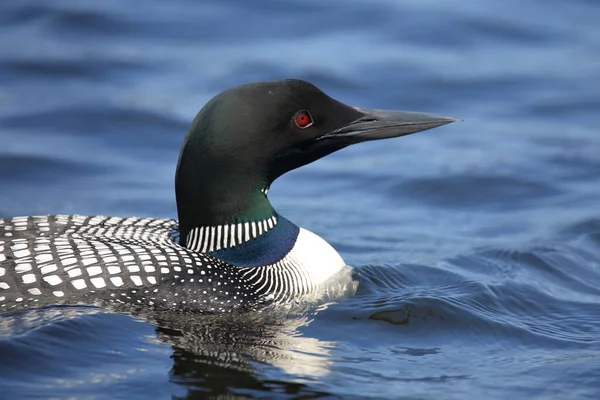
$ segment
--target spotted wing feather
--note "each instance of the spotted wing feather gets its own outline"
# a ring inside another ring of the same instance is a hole
[[[104,306],[130,304],[163,309],[185,309],[213,312],[231,311],[259,300],[251,295],[254,291],[249,288],[239,269],[209,256],[179,246],[177,224],[174,220],[132,218],[67,216],[50,216],[22,217],[0,220],[0,312],[52,304],[96,304]]]

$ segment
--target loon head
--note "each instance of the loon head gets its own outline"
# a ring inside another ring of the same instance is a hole
[[[305,81],[290,79],[284,81],[252,83],[228,89],[211,99],[199,112],[191,123],[180,153],[175,182],[181,241],[184,242],[189,231],[195,227],[210,226],[269,218],[274,212],[266,196],[266,191],[276,178],[289,171],[309,163],[352,144],[372,140],[402,136],[447,124],[458,119],[450,117],[422,113],[366,109],[349,106],[330,97],[315,86]]]

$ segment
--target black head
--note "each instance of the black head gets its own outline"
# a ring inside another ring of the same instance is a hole
[[[308,82],[291,80],[255,83],[232,88],[221,93],[208,102],[195,117],[189,129],[180,154],[176,177],[176,193],[182,238],[191,227],[221,224],[269,216],[273,211],[263,192],[278,177],[286,172],[311,162],[348,145],[362,141],[399,136],[431,128],[455,121],[453,118],[417,113],[360,109],[346,105],[330,97]]]

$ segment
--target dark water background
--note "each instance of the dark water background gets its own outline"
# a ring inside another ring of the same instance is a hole
[[[306,398],[505,399],[599,399],[600,390],[600,3],[592,0],[353,1],[332,3],[314,0],[279,2],[247,1],[69,1],[19,0],[0,3],[0,216],[65,213],[175,217],[173,178],[178,150],[189,121],[208,99],[227,87],[251,81],[295,77],[309,80],[343,102],[364,107],[405,109],[459,116],[466,121],[401,139],[364,144],[346,150],[282,177],[271,190],[272,202],[283,215],[328,239],[356,269],[358,293],[316,313],[275,322],[155,316],[152,322],[88,309],[64,308],[22,314],[20,327],[0,322],[0,398],[104,399],[199,398]]]

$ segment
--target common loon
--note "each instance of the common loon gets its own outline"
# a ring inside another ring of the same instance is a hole
[[[154,309],[217,313],[245,309],[269,302],[297,298],[312,291],[346,266],[343,259],[326,241],[310,231],[300,228],[277,213],[266,196],[271,183],[281,175],[354,143],[401,136],[447,124],[457,120],[450,117],[421,113],[367,109],[348,106],[332,98],[307,81],[289,79],[284,81],[252,83],[228,89],[211,99],[199,112],[191,123],[180,152],[175,179],[178,220],[68,215],[21,217],[0,220],[0,313],[11,310],[61,304],[110,306],[122,304]]]

